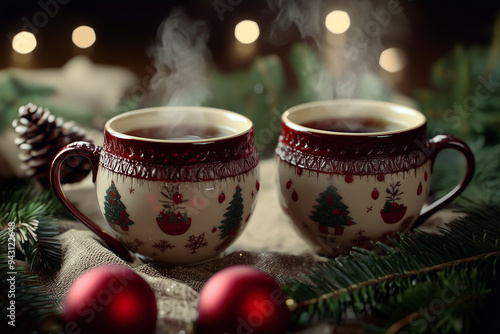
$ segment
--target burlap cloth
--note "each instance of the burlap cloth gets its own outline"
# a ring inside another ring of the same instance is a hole
[[[142,263],[138,258],[132,263],[126,263],[104,246],[101,240],[81,224],[74,222],[61,222],[62,233],[60,237],[63,249],[63,259],[62,268],[55,272],[43,271],[33,272],[49,293],[58,300],[62,300],[73,282],[86,270],[102,264],[119,264],[131,267],[147,281],[155,292],[159,311],[158,316],[157,333],[194,333],[192,326],[197,317],[198,293],[207,279],[222,268],[237,264],[246,264],[251,265],[271,275],[281,284],[284,277],[300,277],[304,271],[304,266],[309,266],[314,261],[322,261],[311,250],[286,220],[279,207],[275,184],[275,171],[274,160],[270,159],[260,162],[261,176],[261,189],[255,211],[247,228],[239,239],[219,258],[198,265],[188,266],[166,267]],[[93,184],[85,183],[67,188],[66,193],[77,206],[95,221],[104,225],[95,197]],[[308,329],[306,333],[329,333],[331,329],[323,326]],[[437,217],[429,225],[439,223],[444,219]]]

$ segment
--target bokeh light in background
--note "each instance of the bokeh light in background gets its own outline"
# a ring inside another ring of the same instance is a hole
[[[31,52],[36,48],[37,44],[36,38],[34,34],[30,32],[24,31],[22,31],[14,36],[12,40],[12,46],[13,50],[20,54],[27,54]]]
[[[381,53],[379,61],[380,66],[385,70],[389,72],[397,72],[401,70],[405,67],[407,63],[407,59],[405,53],[401,50],[397,48],[388,48]]]
[[[350,18],[347,12],[339,10],[334,10],[327,15],[325,21],[325,25],[327,29],[331,32],[335,34],[341,34],[345,32],[349,29],[351,23]]]
[[[96,35],[94,29],[88,26],[80,26],[75,29],[74,30],[72,34],[72,40],[75,45],[80,48],[87,48],[91,46],[95,43],[96,39]]]
[[[249,20],[245,20],[238,23],[235,27],[234,33],[236,38],[240,43],[245,44],[250,44],[256,41],[260,34],[260,30],[258,24],[254,21]]]

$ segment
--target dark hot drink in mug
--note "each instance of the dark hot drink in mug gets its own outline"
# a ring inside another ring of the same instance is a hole
[[[126,132],[127,135],[145,138],[165,140],[192,140],[216,138],[229,135],[232,133],[228,130],[219,128],[214,126],[195,126],[187,124],[179,124],[177,125],[160,125],[143,128],[133,129]]]
[[[388,120],[375,118],[352,118],[347,117],[343,118],[329,118],[316,120],[304,123],[303,126],[318,130],[322,130],[334,132],[348,132],[359,133],[382,132],[396,130],[404,127],[403,125],[392,122]]]

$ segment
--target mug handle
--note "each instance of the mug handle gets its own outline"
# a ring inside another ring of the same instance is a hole
[[[431,169],[438,154],[445,149],[454,149],[460,152],[466,158],[466,170],[464,175],[460,182],[454,188],[441,198],[432,203],[421,211],[415,223],[412,228],[416,228],[432,215],[456,198],[467,186],[473,178],[475,167],[475,159],[473,153],[465,142],[451,135],[437,135],[428,141],[431,152],[430,158],[432,162]]]
[[[124,260],[129,262],[133,261],[129,252],[119,241],[119,240],[113,237],[92,221],[72,204],[68,199],[62,190],[60,173],[64,161],[68,158],[74,156],[86,157],[91,162],[92,170],[92,180],[95,184],[100,154],[102,148],[89,142],[79,141],[67,145],[60,150],[55,157],[52,163],[50,173],[50,182],[56,196],[65,207],[79,220],[92,231],[104,240],[111,250],[118,254]]]

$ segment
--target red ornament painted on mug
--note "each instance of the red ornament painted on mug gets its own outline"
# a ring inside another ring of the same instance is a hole
[[[345,178],[345,182],[347,183],[351,183],[355,180],[354,179],[353,175],[346,175]]]
[[[419,183],[419,185],[417,189],[417,195],[420,195],[422,192],[423,188],[421,183]]]
[[[377,188],[374,188],[371,193],[371,196],[373,200],[377,200],[379,196],[379,190],[378,192]]]
[[[182,202],[183,198],[182,194],[181,194],[177,192],[173,194],[172,199],[174,203],[178,205],[179,204]]]
[[[292,181],[293,180],[289,179],[286,184],[286,189],[290,189],[292,185]]]
[[[331,206],[332,204],[333,206],[333,203],[332,196],[330,195],[328,195],[326,196],[327,204]]]
[[[428,177],[427,170],[424,174],[424,180],[427,181]]]
[[[296,172],[298,176],[302,176],[303,172],[302,168],[299,168],[299,166],[296,170]]]
[[[295,202],[299,201],[298,200],[298,195],[296,191],[294,190],[291,196],[292,200]]]
[[[377,177],[377,181],[382,182],[384,182],[385,178],[385,175],[383,174],[378,174]]]
[[[215,233],[217,231],[217,227],[215,226],[213,226],[212,231],[212,233]]]
[[[222,192],[218,197],[218,202],[221,204],[224,202],[226,197],[224,193]]]
[[[260,184],[258,180],[257,179],[255,186],[255,187],[258,192],[260,188]]]

